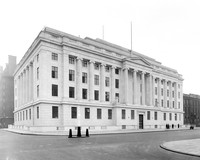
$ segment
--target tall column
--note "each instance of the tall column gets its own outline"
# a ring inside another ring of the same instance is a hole
[[[81,99],[82,92],[81,85],[81,72],[82,74],[81,69],[81,62],[82,62],[80,58],[77,58],[77,65],[76,74],[77,72],[76,77],[76,99],[79,100]]]
[[[26,94],[26,102],[29,102],[29,74],[30,74],[29,70],[29,66],[27,66],[27,81]]]
[[[128,68],[124,68],[124,92],[125,90],[124,97],[125,95],[124,99],[124,103],[127,104],[128,102]]]
[[[29,91],[30,97],[31,102],[33,99],[33,95],[34,89],[33,88],[34,84],[33,75],[33,62],[31,62],[30,65],[30,93]]]
[[[134,104],[138,104],[138,100],[137,89],[137,70],[134,69],[133,73],[134,85],[133,83],[134,87]]]
[[[17,81],[17,109],[20,105],[20,76],[19,74]]]
[[[94,86],[94,62],[92,61],[90,61],[89,72],[89,100],[92,101],[94,100],[94,88],[93,90]]]
[[[20,107],[22,105],[22,101],[23,91],[23,84],[22,86],[23,82],[23,73],[21,73],[20,76]]]
[[[145,105],[145,72],[142,72],[142,105]]]
[[[158,107],[161,107],[161,80],[162,79],[158,78]]]
[[[152,74],[152,105],[155,106],[156,105],[155,102],[155,78]]]
[[[112,66],[111,73],[111,102],[115,102],[115,67]]]
[[[170,108],[172,108],[172,81],[170,81],[169,86],[169,100]]]
[[[24,81],[25,77],[24,79],[25,75],[24,70],[22,73],[22,106],[24,103],[24,93],[25,95],[24,88]]]
[[[175,82],[175,88],[174,92],[175,100],[175,109],[179,108],[178,107],[177,104],[178,106],[177,98],[177,94],[178,96],[177,91],[177,82]]]
[[[100,101],[103,102],[105,101],[105,65],[103,64],[101,64],[100,77]]]
[[[164,106],[166,109],[167,105],[167,80],[165,78],[164,83]]]
[[[152,106],[152,76],[150,72],[149,77],[149,105]]]

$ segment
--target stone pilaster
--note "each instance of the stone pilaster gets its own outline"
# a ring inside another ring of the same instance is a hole
[[[125,68],[123,69],[124,73],[124,103],[127,104],[128,102],[128,68]]]
[[[160,107],[161,107],[161,80],[162,79],[158,78],[158,102],[157,106]]]
[[[145,72],[142,72],[142,105],[145,105]]]
[[[100,101],[103,102],[105,101],[105,64],[101,64],[100,77]]]
[[[89,72],[89,100],[92,101],[94,100],[94,88],[93,90],[94,86],[94,62],[92,61],[90,61]]]
[[[82,74],[81,69],[81,65],[82,59],[78,58],[77,57],[77,61],[76,65],[77,63],[76,76],[76,99],[79,100],[81,99],[82,92],[81,85],[81,72]]]
[[[111,102],[115,102],[115,67],[112,66],[111,71]]]
[[[133,83],[134,87],[133,86],[134,89],[134,104],[138,104],[138,100],[137,87],[137,73],[138,71],[134,69],[133,74],[134,83],[133,81],[134,85]]]
[[[165,78],[164,83],[164,107],[167,108],[167,80]]]

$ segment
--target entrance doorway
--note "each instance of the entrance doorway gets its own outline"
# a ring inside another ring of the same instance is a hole
[[[143,129],[143,115],[141,114],[139,114],[139,129]]]

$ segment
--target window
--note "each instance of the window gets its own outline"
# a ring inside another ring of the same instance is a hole
[[[37,80],[39,80],[39,67],[37,67]]]
[[[178,97],[180,100],[180,92],[178,92]]]
[[[39,54],[37,54],[37,62],[39,62]]]
[[[58,54],[54,53],[52,53],[52,60],[56,60],[57,62],[58,58]]]
[[[31,109],[29,109],[29,118],[31,121]]]
[[[175,85],[175,83],[172,83],[172,87],[176,86]]]
[[[161,103],[162,108],[164,106],[164,102],[162,98]]]
[[[37,85],[37,97],[39,97],[39,85]]]
[[[155,87],[155,95],[157,95],[157,87]]]
[[[108,119],[112,119],[112,109],[108,109]]]
[[[167,106],[169,109],[169,100],[167,100]]]
[[[75,57],[73,57],[69,56],[69,64],[75,64]]]
[[[74,98],[74,94],[75,96],[74,92],[75,88],[73,87],[69,87],[69,98]]]
[[[99,70],[99,65],[100,64],[96,63],[94,65],[95,70]]]
[[[87,67],[88,63],[88,61],[84,60],[83,59],[82,64],[83,67]]]
[[[102,115],[101,113],[101,109],[97,109],[97,119],[101,119]]]
[[[172,119],[172,113],[169,113],[169,118],[171,122]]]
[[[39,119],[39,107],[37,107],[37,119]]]
[[[169,90],[167,90],[167,97],[169,97]]]
[[[178,84],[178,88],[180,89],[180,84]]]
[[[95,75],[94,80],[95,85],[99,85],[99,75]]]
[[[174,99],[174,91],[172,91],[172,96]]]
[[[117,74],[119,74],[119,69],[117,67],[115,70],[115,74],[119,75]]]
[[[163,119],[166,120],[166,113],[163,114]]]
[[[109,87],[109,77],[105,77],[105,86],[108,87]]]
[[[172,103],[174,109],[175,105],[175,102],[174,101]]]
[[[180,109],[180,102],[178,102],[178,109]]]
[[[83,99],[87,99],[87,89],[82,89],[82,97]]]
[[[115,99],[118,103],[119,101],[119,93],[115,93]]]
[[[77,107],[71,107],[71,117],[72,119],[76,119],[77,117]]]
[[[134,118],[135,113],[134,110],[131,110],[131,119],[135,119]]]
[[[99,100],[99,92],[100,91],[96,90],[94,92],[94,98],[95,100]]]
[[[119,79],[115,79],[115,88],[119,88]]]
[[[75,81],[75,71],[73,70],[69,70],[69,81]]]
[[[109,72],[110,67],[109,66],[105,66],[105,72]]]
[[[157,112],[154,112],[154,119],[157,120]]]
[[[155,99],[155,106],[158,106],[158,101],[159,100]]]
[[[82,75],[82,83],[87,83],[87,73],[83,72]]]
[[[150,120],[150,111],[147,111],[147,120]]]
[[[23,112],[23,121],[24,119],[24,110]]]
[[[58,67],[52,66],[52,78],[58,78]]]
[[[52,118],[58,118],[58,107],[56,106],[52,106]]]
[[[90,108],[85,108],[85,119],[90,119]]]
[[[126,115],[126,110],[124,109],[122,109],[122,119],[125,119]]]
[[[174,117],[175,117],[175,121],[177,121],[177,114],[175,112]]]
[[[161,88],[161,96],[163,96],[163,88]]]
[[[155,79],[155,83],[157,83],[157,81],[159,80]]]
[[[164,83],[164,81],[162,79],[161,82],[162,86]]]
[[[109,92],[105,92],[105,101],[109,101]]]
[[[58,96],[58,85],[52,84],[52,96]]]

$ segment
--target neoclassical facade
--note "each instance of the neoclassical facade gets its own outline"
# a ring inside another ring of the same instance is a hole
[[[77,125],[92,130],[108,130],[131,129],[156,128],[165,128],[167,124],[177,127],[183,125],[183,92],[182,94],[183,81],[182,76],[175,70],[164,66],[159,62],[152,58],[105,41],[100,39],[82,38],[73,36],[63,32],[46,27],[41,31],[19,63],[14,74],[15,98],[15,108],[14,113],[15,123],[15,127],[32,130],[46,131],[76,129]]]

